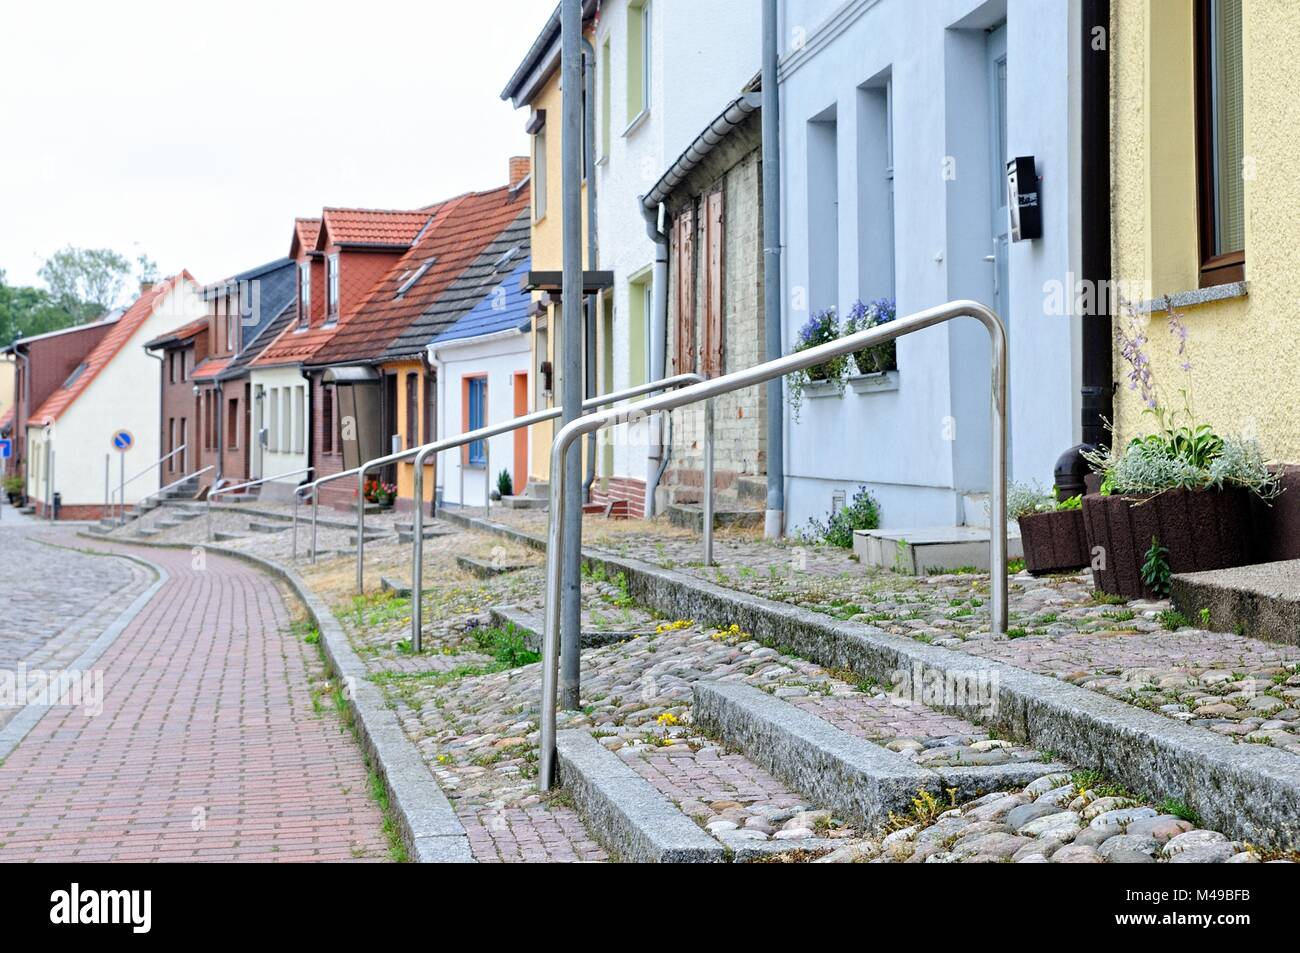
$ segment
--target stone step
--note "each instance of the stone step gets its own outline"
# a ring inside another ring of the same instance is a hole
[[[625,499],[614,499],[604,502],[592,502],[583,505],[582,510],[583,514],[603,516],[608,519],[624,520],[629,518],[629,501]]]
[[[584,730],[572,729],[557,732],[558,781],[572,798],[575,807],[591,832],[616,859],[629,863],[724,863],[728,853],[721,843],[710,837],[647,781]]]
[[[1045,774],[1070,769],[1066,764],[1045,762],[1037,751],[987,741],[974,747],[946,743],[913,751],[910,757],[862,737],[864,716],[871,717],[870,700],[861,695],[834,695],[820,698],[814,708],[806,709],[744,683],[697,681],[694,685],[694,723],[711,736],[736,749],[783,782],[856,823],[875,829],[888,820],[890,812],[904,813],[921,790],[947,801],[952,790],[958,800],[971,799],[993,790],[1006,790],[1026,785]],[[938,713],[914,701],[898,699],[897,715],[919,725],[930,719],[947,724]],[[852,733],[838,724],[855,726]]]
[[[183,521],[165,518],[157,521],[154,525],[157,530],[168,530],[183,525]]]
[[[762,509],[766,508],[767,496],[767,485],[765,477],[746,477],[737,478],[735,485],[736,496],[739,502],[747,506]]]
[[[1171,582],[1171,604],[1194,624],[1219,632],[1228,632],[1290,645],[1300,645],[1300,560],[1286,560],[1224,569],[1174,575]],[[1202,610],[1209,610],[1208,625],[1200,621]]]
[[[525,647],[532,651],[541,652],[544,622],[541,616],[516,606],[496,606],[489,609],[490,624],[499,628],[514,626],[524,637]],[[583,630],[580,637],[581,648],[592,648],[614,644],[635,638],[655,635],[651,627],[645,631],[619,631]]]
[[[764,512],[757,510],[717,508],[712,515],[715,528],[725,527],[734,528],[761,528],[764,524]],[[701,506],[683,503],[670,505],[668,509],[669,523],[675,527],[702,532],[703,526],[703,511]]]
[[[107,524],[103,521],[98,524],[93,524],[88,527],[89,531],[96,534],[106,535],[111,532],[112,524]]]
[[[34,505],[28,505],[19,508],[19,512],[24,515],[35,515],[36,509]]]
[[[268,522],[250,521],[247,528],[251,532],[263,534],[278,533],[290,528],[290,523],[276,523]],[[372,538],[367,534],[367,539]]]
[[[185,522],[195,519],[202,515],[202,510],[197,510],[179,509],[173,508],[168,518],[178,523]]]
[[[364,535],[364,539],[367,544],[383,539],[387,538],[390,534],[381,531],[375,532],[367,530]],[[348,538],[350,547],[356,547],[358,538],[356,532],[351,532]]]
[[[389,577],[381,576],[381,591],[392,592],[399,598],[410,598],[412,595],[412,588],[410,582],[402,580],[395,580]]]
[[[529,568],[530,564],[522,563],[510,563],[482,560],[467,556],[459,555],[457,559],[457,564],[472,575],[482,579],[490,579],[503,574]]]
[[[237,540],[245,538],[247,534],[219,531],[213,532],[213,539],[218,542],[223,542]]]
[[[424,539],[428,540],[453,535],[453,533],[449,530],[426,527],[422,534]],[[402,545],[408,545],[412,543],[414,539],[414,533],[411,529],[403,530],[398,530],[398,543]]]
[[[860,530],[854,532],[853,551],[863,566],[891,569],[904,574],[916,575],[970,568],[988,572],[990,530],[967,526],[944,527]],[[1018,526],[1008,525],[1007,560],[1021,558],[1023,554]]]
[[[118,521],[114,518],[109,518],[105,517],[100,519],[97,524],[104,529],[111,529],[118,526]]]
[[[160,531],[159,529],[152,529],[142,526],[136,528],[135,533],[136,536],[144,538],[149,538],[159,535]]]
[[[549,502],[548,498],[525,495],[514,495],[512,496],[503,496],[500,501],[503,506],[510,509],[546,509]]]

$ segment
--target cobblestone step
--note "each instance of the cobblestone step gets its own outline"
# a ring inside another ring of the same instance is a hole
[[[989,571],[989,529],[969,526],[952,526],[912,529],[860,530],[854,532],[853,550],[863,566],[883,568],[910,575],[928,574],[939,571],[974,568],[985,572]],[[1020,558],[1023,554],[1018,527],[1008,526],[1007,559]]]
[[[496,576],[528,568],[529,564],[500,562],[484,560],[466,556],[458,555],[456,559],[458,565],[470,574],[482,579],[490,579]]]
[[[740,683],[698,681],[693,687],[695,724],[711,736],[740,751],[787,784],[870,830],[882,826],[893,812],[901,814],[922,790],[946,801],[954,789],[957,799],[970,799],[991,791],[1020,787],[1049,772],[1069,770],[1067,765],[1043,762],[1034,751],[1022,763],[970,764],[962,762],[992,754],[1010,760],[1001,747],[973,751],[963,746],[942,746],[920,750],[921,758],[910,758],[842,729],[822,717],[754,687]]]
[[[223,542],[237,540],[246,538],[246,534],[242,533],[236,533],[220,531],[213,532],[213,539],[218,542]]]
[[[250,532],[264,534],[276,533],[281,532],[290,528],[290,523],[273,523],[254,521],[250,521],[247,528]],[[371,538],[368,534],[367,539]]]
[[[753,528],[762,527],[764,520],[764,512],[757,510],[735,509],[715,509],[713,516],[715,528]],[[667,510],[670,524],[675,527],[701,532],[703,525],[703,511],[699,505],[682,503],[670,505]]]
[[[614,753],[607,750],[584,729],[559,731],[557,739],[559,781],[572,797],[588,828],[611,854],[625,863],[719,863],[727,861],[726,851],[720,843],[704,832],[665,797]]]
[[[525,645],[530,651],[541,652],[542,634],[544,627],[543,619],[538,615],[513,606],[497,606],[489,609],[492,626],[503,628],[512,625],[524,636]],[[580,644],[583,649],[613,644],[631,639],[654,634],[653,626],[644,631],[583,630]],[[410,595],[409,586],[405,594]]]

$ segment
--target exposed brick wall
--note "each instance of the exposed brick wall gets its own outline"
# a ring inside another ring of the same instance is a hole
[[[30,361],[16,360],[15,399],[14,456],[10,463],[10,473],[20,470],[25,474],[26,427],[21,425],[56,389],[60,388],[84,358],[103,338],[114,325],[108,324],[94,324],[30,342],[22,346]],[[30,382],[24,382],[24,376],[30,366]],[[23,400],[25,392],[29,399],[28,403]]]
[[[644,480],[631,478],[614,477],[606,479],[598,479],[592,487],[591,498],[593,502],[605,504],[613,500],[627,500],[628,510],[630,518],[641,519],[645,514],[645,495],[646,485]]]
[[[103,518],[105,512],[102,504],[63,505],[59,510],[58,521],[97,521]],[[29,501],[35,508],[37,517],[44,519],[48,517],[48,511],[43,501],[30,497]],[[111,515],[116,516],[116,508],[112,508]],[[128,515],[131,509],[128,505]]]
[[[761,178],[760,150],[754,149],[742,156],[703,191],[708,191],[720,184],[724,192],[723,299],[724,329],[723,373],[756,365],[764,359]],[[765,386],[757,386],[722,396],[715,401],[715,469],[718,489],[726,489],[738,475],[761,475],[766,473]],[[674,412],[672,441],[673,456],[662,485],[700,487],[703,461],[703,412],[701,404]],[[704,338],[705,293],[700,257],[706,250],[697,232],[695,247],[696,264],[694,341],[697,352],[695,367],[702,367],[698,350]],[[676,357],[676,294],[669,290],[668,345],[669,367]],[[674,214],[693,201],[700,221],[699,195],[675,196]],[[674,266],[679,258],[670,250],[670,289],[675,289],[679,278]]]

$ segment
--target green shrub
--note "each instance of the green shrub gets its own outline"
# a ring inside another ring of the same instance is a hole
[[[847,506],[829,515],[825,521],[811,519],[799,535],[805,542],[824,542],[843,548],[852,548],[854,530],[878,529],[880,522],[880,510],[879,503],[865,486],[859,488]]]

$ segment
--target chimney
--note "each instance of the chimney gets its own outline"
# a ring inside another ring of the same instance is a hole
[[[509,159],[509,187],[512,189],[516,188],[531,171],[531,165],[529,156],[514,156]]]
[[[151,291],[154,286],[155,282],[149,279],[142,279],[139,283],[139,294],[143,295]]]

